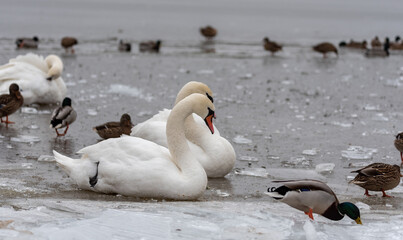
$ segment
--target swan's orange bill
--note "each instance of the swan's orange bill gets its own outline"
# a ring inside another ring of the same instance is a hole
[[[209,128],[212,134],[214,134],[214,127],[212,121],[212,120],[215,115],[213,113],[212,115],[208,115],[205,119],[205,122],[206,124]]]

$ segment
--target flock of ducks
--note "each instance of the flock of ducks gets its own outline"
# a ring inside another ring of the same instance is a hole
[[[215,111],[213,92],[206,84],[199,82],[189,82],[183,86],[178,93],[172,110],[165,109],[142,123],[134,125],[129,114],[123,114],[119,122],[107,122],[92,129],[105,140],[77,151],[83,156],[79,159],[73,159],[53,151],[57,163],[76,183],[80,188],[102,193],[112,193],[130,196],[179,200],[191,200],[199,198],[205,191],[209,178],[218,178],[226,176],[234,167],[236,156],[234,149],[228,140],[222,137],[213,122]],[[8,89],[8,94],[0,95],[0,112],[1,122],[7,125],[12,123],[8,118],[24,104],[40,103],[45,104],[62,102],[61,106],[56,108],[51,115],[50,128],[54,128],[58,137],[66,135],[68,128],[78,117],[72,106],[72,100],[66,96],[67,90],[62,78],[63,64],[58,56],[49,54],[46,58],[30,53],[23,56],[19,56],[0,67],[0,93]],[[268,189],[268,195],[306,213],[313,220],[313,212],[332,220],[340,220],[346,215],[361,225],[360,210],[351,202],[339,203],[335,194],[325,183],[314,180],[293,180],[291,181],[276,181],[282,184],[280,187]],[[354,172],[358,174],[351,182],[365,189],[365,196],[371,196],[368,191],[381,191],[384,197],[392,197],[384,192],[392,189],[400,183],[401,174],[399,166],[382,163],[374,163]],[[313,49],[324,54],[331,52],[338,54],[337,48],[328,43],[317,44]],[[264,48],[273,54],[283,47],[265,37]],[[71,37],[62,39],[62,46],[72,53],[77,40]],[[17,40],[18,47],[32,46],[39,40],[35,37],[31,39],[22,38]],[[140,48],[158,52],[161,41],[140,44]],[[214,28],[208,26],[199,30],[209,40],[218,34]],[[403,133],[399,133],[394,143],[400,153],[403,165]],[[363,48],[364,44],[351,41],[343,47]],[[125,45],[125,49],[131,49],[131,45]],[[63,133],[59,133],[58,129],[65,129]],[[119,47],[125,44],[122,40]]]

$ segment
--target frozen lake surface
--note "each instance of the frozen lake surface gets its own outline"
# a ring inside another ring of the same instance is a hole
[[[0,9],[0,64],[29,51],[13,49],[15,37],[39,35],[41,42],[37,54],[59,54],[65,64],[63,76],[78,117],[66,136],[58,138],[48,127],[51,110],[56,106],[33,105],[22,109],[9,118],[17,123],[8,127],[0,124],[0,239],[403,239],[403,184],[389,192],[395,198],[365,197],[363,189],[347,183],[354,175],[349,172],[373,162],[400,164],[400,155],[392,144],[396,134],[402,131],[403,54],[394,51],[389,58],[367,59],[362,52],[341,50],[338,58],[331,56],[326,59],[310,50],[310,46],[320,41],[369,40],[376,35],[393,37],[401,32],[403,5],[398,1],[321,1],[317,0],[301,1],[180,1],[75,1],[20,1],[4,0]],[[57,167],[52,156],[52,149],[71,157],[80,157],[75,153],[81,148],[99,142],[99,136],[90,129],[101,123],[118,120],[123,112],[129,113],[134,124],[144,121],[163,108],[171,108],[179,89],[188,81],[203,81],[213,90],[217,117],[215,123],[221,134],[233,144],[238,157],[234,170],[223,179],[211,179],[204,195],[197,202],[175,202],[99,194],[77,189],[72,180]],[[334,222],[317,215],[313,223],[302,213],[265,195],[267,188],[275,186],[272,180],[312,178],[326,182],[341,200],[357,203],[361,211],[363,226],[358,226],[349,218]],[[140,54],[137,50],[137,42],[157,38],[163,39],[161,54]],[[79,40],[75,56],[66,55],[59,45],[60,37],[74,34]],[[285,45],[284,50],[273,57],[262,50],[261,41],[265,35]],[[205,43],[197,29],[206,23],[218,27],[219,34],[214,42]],[[131,41],[135,50],[131,53],[117,53],[117,41],[122,38]],[[216,53],[204,53],[206,46]]]

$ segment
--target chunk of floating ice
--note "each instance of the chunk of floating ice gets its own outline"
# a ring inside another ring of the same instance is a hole
[[[240,76],[240,79],[245,79],[243,80],[250,79],[254,76],[253,75],[252,73],[248,73],[242,76]]]
[[[335,167],[335,164],[333,163],[324,163],[316,165],[315,170],[316,172],[321,173],[331,173]]]
[[[197,74],[205,75],[210,74],[214,74],[214,72],[215,71],[211,70],[205,69],[207,70],[201,70],[197,71]]]
[[[345,127],[343,128],[348,128],[352,127],[352,123],[345,123],[334,121],[330,124],[332,124],[336,126]]]
[[[380,110],[380,107],[378,106],[370,105],[368,104],[362,108],[365,110],[370,111],[376,111]]]
[[[32,163],[21,163],[22,168],[31,169],[32,169]]]
[[[40,127],[36,125],[31,125],[30,124],[29,129],[37,129]]]
[[[257,162],[259,161],[258,158],[249,156],[243,156],[239,157],[239,160],[242,161]]]
[[[126,85],[118,84],[111,84],[110,87],[109,92],[112,93],[116,93],[130,96],[135,97],[146,100],[146,101],[150,102],[154,99],[153,98],[151,94],[143,94],[143,90],[135,87],[131,87]]]
[[[317,150],[315,149],[310,149],[306,150],[303,150],[302,154],[304,155],[313,156],[317,155]]]
[[[41,141],[41,139],[39,137],[26,135],[19,135],[16,137],[11,137],[10,141],[11,140],[13,142],[28,143],[32,143]]]
[[[252,140],[248,139],[241,135],[237,135],[237,136],[233,138],[233,142],[239,144],[251,144],[252,142]]]
[[[91,116],[96,116],[98,114],[96,110],[94,109],[87,109],[87,114]]]
[[[290,179],[314,179],[324,181],[327,179],[322,175],[318,173],[314,170],[286,168],[268,168],[267,171],[269,175],[277,179],[289,180]]]
[[[39,112],[36,108],[30,107],[22,107],[21,110],[22,113],[33,114],[50,114],[50,111],[48,110],[39,110]]]
[[[355,168],[359,168],[364,167],[370,164],[372,164],[372,162],[365,161],[367,162],[353,162],[349,163],[348,167]]]
[[[307,220],[304,225],[303,228],[305,232],[306,238],[308,240],[315,240],[319,239],[316,231],[314,226],[310,220]]]
[[[288,167],[293,167],[298,165],[305,166],[309,166],[311,165],[311,161],[305,157],[303,156],[300,156],[296,157],[289,158],[291,159],[287,161],[282,161],[283,166]]]
[[[235,174],[239,175],[250,176],[260,177],[264,178],[268,178],[269,175],[266,169],[262,168],[249,168],[245,170],[239,169],[235,169]]]
[[[362,210],[362,209],[366,210],[370,210],[372,208],[370,206],[362,202],[356,202],[355,204],[358,208]]]
[[[346,150],[341,151],[341,153],[342,157],[348,160],[352,159],[355,160],[367,160],[372,159],[373,155],[374,154],[378,152],[378,150],[373,148],[367,148],[360,146],[351,146]]]
[[[37,161],[42,162],[54,162],[55,160],[54,156],[48,155],[41,155],[37,160]]]
[[[216,190],[217,195],[221,197],[226,197],[230,196],[230,194],[225,192],[223,192],[220,190]]]

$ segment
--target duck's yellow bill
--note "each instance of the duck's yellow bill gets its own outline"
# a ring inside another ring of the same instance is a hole
[[[355,218],[355,222],[358,224],[361,224],[362,226],[362,223],[360,218],[359,216],[356,220]]]

